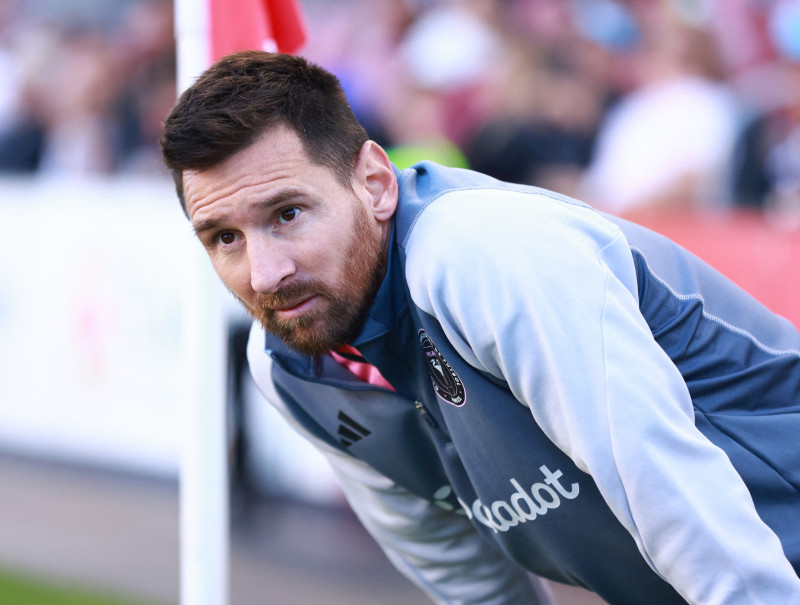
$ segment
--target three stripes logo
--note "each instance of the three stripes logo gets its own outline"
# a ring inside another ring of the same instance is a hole
[[[371,434],[371,432],[340,410],[337,417],[340,422],[338,429],[339,440],[345,447],[349,447],[354,443]]]

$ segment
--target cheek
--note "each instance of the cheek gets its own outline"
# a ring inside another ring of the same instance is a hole
[[[303,244],[295,246],[292,250],[292,258],[299,276],[312,277],[318,279],[330,277],[331,272],[338,271],[340,263],[347,260],[341,258],[341,254],[338,248],[331,243],[331,239],[324,234],[318,235]]]
[[[253,294],[251,283],[251,278],[249,268],[247,261],[241,258],[212,258],[212,265],[215,271],[225,286],[235,294],[244,300],[249,301]]]
[[[324,281],[334,284],[338,284],[348,280],[351,268],[355,259],[352,257],[352,250],[338,250],[328,252],[322,260],[322,270],[317,272],[318,276]]]

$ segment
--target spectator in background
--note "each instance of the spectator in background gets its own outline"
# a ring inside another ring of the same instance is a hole
[[[12,6],[10,0],[0,0],[0,126],[10,120],[15,109],[16,99],[16,88],[18,79],[17,68],[9,43]]]
[[[391,158],[403,167],[423,159],[430,159],[452,166],[466,166],[461,150],[464,140],[483,118],[482,93],[486,88],[487,80],[501,53],[501,41],[480,13],[480,3],[472,2],[444,2],[419,14],[416,20],[408,26],[399,44],[397,70],[382,99],[381,117],[391,141],[388,151]]]
[[[103,19],[77,13],[68,22],[64,14],[46,14],[46,5],[35,10],[18,3],[4,4],[0,28],[0,83],[7,84],[0,109],[0,172],[69,175],[113,174],[128,171],[162,173],[156,143],[161,125],[175,98],[175,53],[170,0],[137,0],[126,5],[116,26],[110,17]],[[114,3],[109,3],[109,14],[113,13]]]
[[[38,168],[44,140],[44,131],[35,101],[31,92],[30,82],[45,62],[44,58],[53,46],[54,35],[51,29],[28,23],[19,17],[19,2],[0,0],[0,170],[8,172],[31,172]]]
[[[113,109],[114,93],[125,75],[114,69],[105,37],[98,32],[86,31],[66,34],[60,37],[56,51],[33,80],[32,93],[44,133],[44,143],[38,167],[39,173],[79,175],[98,173],[109,173],[115,168],[114,140],[118,124]]]
[[[762,111],[755,116],[744,131],[738,145],[734,174],[734,192],[736,203],[741,206],[758,208],[780,217],[781,225],[800,226],[800,2],[792,0],[775,3],[769,15],[769,34],[776,53],[772,83],[764,88],[771,94]]]
[[[726,202],[728,172],[740,119],[735,97],[724,81],[724,74],[713,39],[707,30],[691,23],[675,9],[676,3],[635,3],[644,42],[637,56],[637,84],[605,117],[598,136],[596,155],[585,178],[583,196],[604,210],[620,214],[652,209],[701,207]]]
[[[497,65],[490,86],[490,113],[467,143],[466,150],[471,167],[503,180],[537,185],[572,194],[581,174],[591,159],[597,127],[612,93],[612,56],[617,47],[627,43],[631,21],[621,4],[615,2],[563,3],[547,1],[519,5],[516,11],[506,12],[503,30],[515,33],[505,39],[504,61]],[[598,27],[598,18],[606,17],[604,24]],[[587,15],[593,25],[585,28]],[[607,18],[613,12],[618,18]],[[588,31],[595,37],[586,37]]]
[[[174,103],[176,92],[176,66],[173,9],[171,0],[138,0],[127,7],[114,34],[115,43],[113,48],[117,69],[126,76],[115,101],[117,113],[121,120],[118,170],[128,173],[147,173],[160,172],[160,155],[156,143],[164,120]]]

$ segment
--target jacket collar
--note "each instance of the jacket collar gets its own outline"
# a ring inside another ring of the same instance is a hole
[[[404,288],[402,278],[402,270],[396,245],[396,228],[393,220],[391,229],[386,273],[375,297],[364,325],[360,333],[350,344],[357,348],[382,337],[388,333],[396,323],[396,318],[405,306]]]

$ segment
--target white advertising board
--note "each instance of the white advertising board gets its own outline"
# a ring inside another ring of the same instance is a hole
[[[166,179],[153,181],[20,181],[0,179],[0,217],[5,231],[0,252],[0,447],[162,474],[177,475],[180,439],[181,306],[189,247],[193,245],[190,227],[180,210],[170,181]]]

